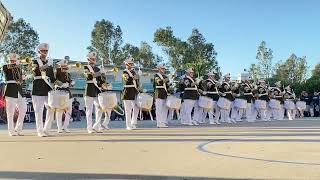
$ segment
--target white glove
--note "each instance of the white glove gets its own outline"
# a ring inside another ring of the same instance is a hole
[[[62,88],[68,88],[69,87],[69,83],[63,83],[61,87]]]
[[[204,90],[202,94],[205,95],[208,93],[205,91]]]

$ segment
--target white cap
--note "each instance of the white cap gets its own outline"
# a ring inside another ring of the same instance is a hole
[[[231,78],[231,74],[229,73],[228,73],[224,75],[224,78]]]
[[[19,59],[19,55],[18,55],[15,53],[10,53],[7,57],[10,62],[12,60],[17,61]]]
[[[89,52],[87,55],[87,59],[92,59],[97,57],[97,53],[95,52]]]
[[[193,73],[194,72],[192,68],[188,68],[186,71],[186,73]]]
[[[58,63],[57,61],[57,65],[63,66],[67,66],[68,64],[68,60],[64,59],[62,61],[61,59]]]
[[[38,47],[38,49],[37,47],[38,51],[45,50],[49,50],[49,44],[47,43],[41,43]]]
[[[208,76],[214,76],[214,72],[212,71],[211,70],[208,74]]]
[[[159,69],[165,69],[167,68],[163,65],[165,64],[160,64],[156,67]]]
[[[125,65],[130,64],[134,64],[134,58],[132,57],[127,58],[124,62],[124,64],[127,64]]]

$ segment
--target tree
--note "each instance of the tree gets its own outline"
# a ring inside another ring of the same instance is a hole
[[[288,82],[289,84],[296,83],[301,83],[306,80],[308,67],[307,65],[306,58],[305,56],[301,57],[298,57],[294,54],[292,54],[284,63],[280,62],[276,65],[275,75],[274,77],[284,82]]]
[[[261,72],[259,66],[255,64],[251,64],[249,68],[249,71],[248,71],[250,75],[253,79],[253,80],[257,81],[260,77]]]
[[[103,19],[102,20],[95,23],[93,31],[91,33],[91,44],[92,45],[87,48],[89,51],[95,51],[98,53],[100,60],[106,63],[110,64],[114,63],[119,64],[120,62],[122,63],[120,58],[121,56],[121,46],[123,42],[122,39],[122,31],[120,27],[121,26],[116,26],[111,22],[107,20]]]
[[[131,57],[132,57],[136,60],[134,61],[139,61],[141,67],[146,68],[155,68],[159,63],[163,62],[163,58],[160,56],[154,53],[153,54],[152,47],[146,42],[142,41],[140,47],[137,47],[131,44],[127,43],[121,48],[121,58],[119,59],[122,59],[121,64],[126,58]]]
[[[31,57],[35,57],[36,55],[35,49],[39,44],[39,37],[37,32],[32,28],[30,24],[25,21],[25,20],[20,18],[16,21],[13,22],[9,25],[5,35],[3,41],[0,45],[0,55],[5,56],[13,52],[17,54],[22,58]]]
[[[185,69],[189,67],[193,67],[198,77],[205,75],[209,71],[213,70],[217,72],[218,75],[221,75],[220,69],[216,60],[216,56],[217,54],[212,43],[208,43],[198,29],[193,29],[190,37],[186,41],[182,41],[182,40],[174,36],[171,27],[164,28],[158,28],[154,34],[154,41],[158,45],[162,47],[164,52],[168,55],[170,64],[173,68],[177,70],[181,70]]]
[[[267,48],[266,46],[266,42],[264,41],[262,41],[259,46],[258,49],[256,57],[257,61],[258,59],[258,64],[260,71],[262,77],[265,78],[270,78],[272,75],[273,71],[272,62],[273,56],[273,52],[272,50]]]
[[[312,71],[311,74],[311,78],[316,79],[316,78],[319,79],[320,75],[320,63],[316,64],[316,65]]]
[[[160,60],[161,62],[161,58],[159,59],[159,56],[154,55],[154,53],[152,51],[152,47],[147,43],[143,41],[141,44],[139,51],[139,55],[138,57],[141,65],[145,68],[155,68],[160,62],[157,62]]]
[[[129,57],[134,57],[132,58],[137,59],[139,56],[139,48],[131,44],[127,43],[122,47],[121,53],[122,51],[121,56],[122,54],[122,61]]]

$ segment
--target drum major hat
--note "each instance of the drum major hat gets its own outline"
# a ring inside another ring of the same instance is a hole
[[[134,58],[132,57],[130,57],[128,58],[124,61],[125,66],[126,65],[134,64]]]
[[[17,61],[19,59],[19,55],[18,55],[15,53],[10,53],[7,57],[9,61]]]
[[[97,57],[97,53],[95,52],[90,52],[87,54],[87,58],[88,60],[91,59],[96,58]]]
[[[165,69],[167,68],[163,65],[165,64],[160,64],[156,67],[159,69]]]
[[[193,73],[194,72],[192,68],[188,68],[186,71],[186,73]]]
[[[38,51],[47,50],[48,52],[49,48],[49,44],[47,43],[42,43],[38,46],[37,50],[38,48]]]

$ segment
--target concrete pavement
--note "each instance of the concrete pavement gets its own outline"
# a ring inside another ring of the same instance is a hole
[[[230,125],[192,127],[179,125],[176,121],[171,122],[172,126],[166,129],[155,128],[155,122],[139,121],[140,130],[128,131],[123,129],[125,122],[112,122],[111,129],[102,134],[87,134],[84,128],[85,121],[72,123],[72,134],[57,134],[53,131],[54,136],[43,138],[35,136],[34,124],[26,124],[25,137],[8,137],[4,125],[0,125],[0,178],[9,179],[120,179],[223,179],[320,179],[320,121],[316,118],[307,118],[302,120],[247,123],[245,122]]]

